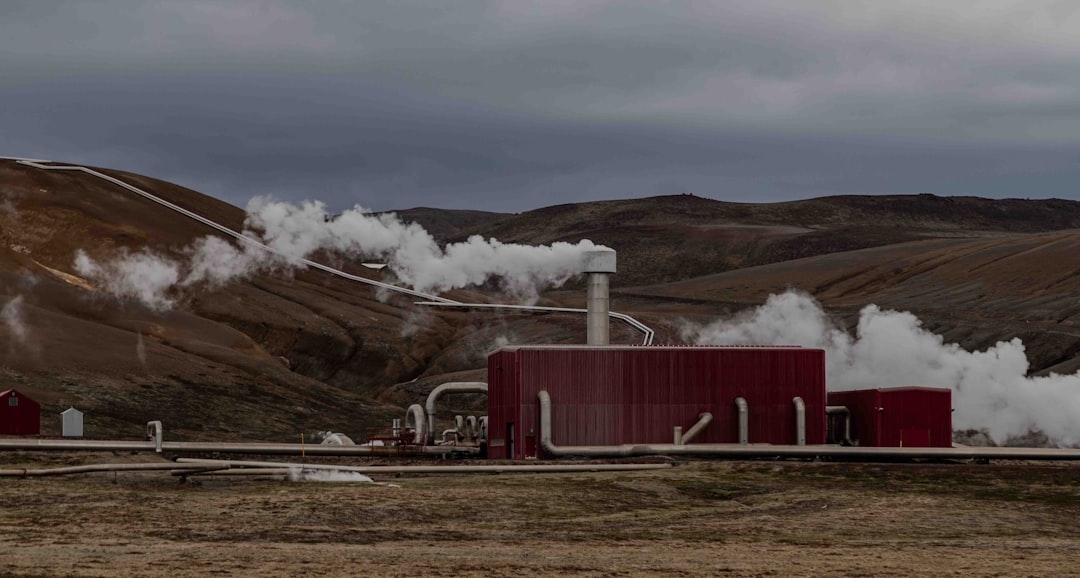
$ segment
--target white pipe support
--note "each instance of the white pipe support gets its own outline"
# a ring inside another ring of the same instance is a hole
[[[805,404],[802,398],[797,396],[792,399],[795,410],[796,445],[802,446],[806,445],[806,413]]]
[[[749,444],[748,404],[746,400],[742,397],[735,397],[735,403],[738,414],[738,444]]]
[[[689,443],[713,421],[713,415],[709,412],[702,412],[699,416],[698,421],[688,430],[681,436],[681,444],[685,445]]]
[[[682,445],[683,433],[681,426],[674,426],[673,437],[673,441],[674,445]]]
[[[155,452],[160,453],[162,452],[163,442],[163,426],[161,421],[155,420],[147,423],[147,440],[153,440],[155,445]]]
[[[487,383],[483,382],[449,382],[440,385],[433,389],[426,400],[425,411],[427,418],[427,438],[429,443],[434,443],[434,434],[436,430],[436,405],[439,398],[443,395],[449,393],[480,393],[487,394],[488,388]]]

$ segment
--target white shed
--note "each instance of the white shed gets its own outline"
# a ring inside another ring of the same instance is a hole
[[[83,427],[83,413],[73,407],[61,412],[62,420],[62,437],[83,437],[84,428]]]

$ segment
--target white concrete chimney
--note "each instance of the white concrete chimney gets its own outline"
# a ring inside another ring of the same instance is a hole
[[[585,252],[584,257],[584,271],[587,275],[587,345],[609,345],[609,313],[610,309],[609,288],[609,275],[616,272],[616,251],[609,249]]]

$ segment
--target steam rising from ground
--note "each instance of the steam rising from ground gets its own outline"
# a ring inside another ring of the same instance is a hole
[[[106,262],[97,262],[81,251],[76,254],[75,269],[81,275],[91,279],[114,295],[134,299],[156,309],[167,309],[175,303],[176,289],[201,283],[215,287],[269,268],[288,266],[321,250],[337,251],[348,256],[384,260],[397,279],[422,292],[438,292],[484,283],[495,277],[508,292],[525,299],[534,298],[543,288],[560,285],[582,271],[584,252],[604,248],[584,239],[576,244],[557,242],[547,246],[509,244],[477,236],[443,247],[419,224],[403,222],[394,214],[374,215],[358,207],[335,217],[328,214],[323,203],[311,201],[296,205],[258,197],[249,202],[244,234],[270,246],[276,253],[245,243],[238,245],[218,237],[203,237],[183,251],[189,258],[182,262],[147,250],[136,252],[125,251]]]
[[[23,313],[22,309],[23,299],[23,295],[18,295],[7,302],[0,311],[0,318],[7,332],[14,337],[15,342],[25,343],[28,335],[28,330],[25,322],[23,318]]]
[[[1023,343],[1018,338],[1000,342],[985,351],[968,351],[923,328],[920,320],[910,313],[884,310],[874,305],[863,307],[854,337],[836,327],[813,298],[805,294],[791,291],[770,297],[763,306],[741,316],[702,327],[686,328],[684,336],[702,344],[784,344],[826,349],[827,381],[830,390],[838,390],[906,386],[948,387],[953,391],[954,429],[987,429],[996,442],[1037,428],[1061,444],[1080,443],[1080,374],[1027,377],[1029,366]]]
[[[302,470],[298,468],[290,468],[289,478],[291,481],[342,482],[350,482],[371,483],[374,481],[370,477],[357,472],[336,470]]]

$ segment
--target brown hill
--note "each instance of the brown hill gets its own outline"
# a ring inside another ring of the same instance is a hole
[[[87,412],[88,436],[139,435],[146,420],[163,419],[171,437],[245,437],[285,441],[328,428],[363,437],[369,428],[382,428],[443,379],[482,379],[486,352],[502,342],[574,342],[583,339],[583,320],[567,315],[521,316],[423,310],[406,298],[314,271],[280,271],[257,275],[222,288],[192,287],[180,291],[174,309],[162,313],[105,294],[78,276],[73,264],[77,249],[104,260],[121,248],[150,250],[179,258],[194,240],[217,232],[97,178],[81,173],[43,171],[0,159],[0,305],[6,312],[0,331],[0,387],[14,386],[42,402],[46,432],[57,433],[59,420],[46,417],[74,405]],[[678,339],[670,318],[707,317],[759,302],[771,290],[793,284],[814,293],[842,315],[871,300],[920,312],[930,325],[969,346],[1019,334],[1029,340],[1039,368],[1069,368],[1077,343],[1068,339],[1078,318],[1065,296],[1075,293],[1076,277],[1067,266],[1077,233],[1029,234],[1050,229],[1080,226],[1080,202],[932,198],[928,197],[838,197],[772,205],[731,204],[686,195],[552,207],[511,217],[471,211],[409,210],[398,214],[422,222],[446,240],[477,233],[507,241],[542,243],[588,237],[620,251],[615,307],[655,324],[661,341]],[[240,209],[181,187],[139,175],[104,171],[230,227],[239,228],[245,217]],[[582,305],[580,290],[550,293],[549,302]],[[380,275],[337,256],[324,256],[358,276]],[[639,337],[624,326],[613,325],[613,340],[630,343]],[[479,292],[458,292],[459,300],[485,300]]]
[[[688,195],[553,206],[512,216],[466,231],[510,242],[538,244],[587,238],[619,250],[620,274],[613,282],[619,286],[662,283],[823,254],[874,247],[932,237],[981,237],[1020,232],[1042,232],[1080,227],[1080,202],[1057,200],[992,199],[922,195],[866,197],[841,196],[771,204],[730,203]]]

